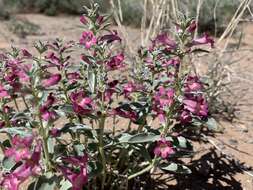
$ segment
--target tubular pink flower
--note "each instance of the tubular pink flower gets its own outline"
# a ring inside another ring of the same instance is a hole
[[[39,162],[41,154],[41,143],[39,142],[36,146],[30,158],[26,160],[23,164],[16,168],[12,173],[5,175],[4,176],[2,182],[1,180],[1,185],[8,190],[19,190],[19,188],[20,184],[27,180],[30,176],[35,176],[39,174],[41,170],[41,167],[39,166]]]
[[[54,104],[56,100],[54,96],[53,97],[53,93],[50,93],[48,97],[47,98],[46,102],[40,107],[40,111],[42,119],[46,121],[52,120],[56,118],[57,115],[55,111],[51,109],[52,105]]]
[[[87,19],[83,14],[80,18],[80,22],[85,25],[88,23]]]
[[[199,45],[210,44],[213,49],[214,45],[214,40],[206,33],[205,32],[204,36],[203,36],[200,38],[193,39],[191,46],[192,45]]]
[[[199,97],[190,98],[183,100],[184,108],[184,109],[189,111],[194,114],[198,116],[201,116],[206,117],[208,114],[208,106],[206,100],[201,96],[197,96]]]
[[[62,160],[67,163],[71,165],[69,166],[58,166],[59,170],[62,172],[63,176],[71,182],[72,186],[72,190],[82,190],[85,184],[87,183],[88,179],[87,166],[87,162],[88,160],[86,155],[82,156],[84,157],[73,157],[63,158]],[[73,170],[73,167],[79,167],[79,171],[78,172]]]
[[[6,91],[5,89],[0,83],[0,98],[8,98],[9,96],[8,91],[7,93],[7,89]]]
[[[172,148],[172,144],[168,141],[167,141],[163,138],[157,142],[157,145],[154,150],[154,154],[157,156],[159,156],[163,158],[164,159],[165,159],[170,156],[170,155],[175,153],[174,149]]]
[[[24,58],[32,58],[32,54],[26,49],[21,49],[22,54]]]
[[[159,87],[159,91],[156,93],[154,97],[155,103],[158,106],[162,108],[169,106],[171,106],[174,100],[174,90],[170,88],[169,89],[165,89],[162,85],[162,87]]]
[[[79,79],[81,79],[81,77],[79,73],[77,72],[69,72],[71,73],[67,73],[67,79],[68,79],[70,83],[74,83],[75,82]]]
[[[185,92],[193,92],[202,90],[203,86],[201,82],[197,76],[188,76],[184,84]]]
[[[195,20],[193,20],[190,24],[186,30],[187,32],[192,33],[196,30],[197,26],[197,24]]]
[[[111,101],[112,99],[113,92],[114,94],[116,91],[116,87],[119,82],[118,80],[114,80],[110,82],[107,84],[107,87],[105,91],[105,97],[104,97],[106,101]]]
[[[62,66],[61,62],[59,57],[56,56],[54,52],[48,52],[48,54],[44,57],[49,60],[49,61],[53,66],[60,67]]]
[[[86,96],[85,93],[86,92],[81,91],[79,92],[75,92],[71,93],[70,97],[71,103],[72,101],[73,110],[78,114],[84,115],[89,114],[93,111],[94,107],[92,99]]]
[[[109,34],[107,34],[101,37],[99,40],[100,41],[104,42],[105,41],[109,44],[115,41],[117,41],[121,42],[121,38],[119,37],[117,32],[118,31],[114,30]]]
[[[12,138],[12,142],[13,146],[5,150],[4,155],[7,157],[12,157],[14,158],[16,162],[18,162],[22,160],[30,158],[31,154],[30,151],[30,147],[33,141],[33,136],[29,136],[22,138],[19,136],[17,135]]]
[[[57,84],[58,84],[58,83],[61,79],[61,75],[59,74],[53,74],[48,78],[43,80],[42,83],[43,87],[48,87],[53,86]]]
[[[61,133],[61,131],[60,130],[56,128],[52,128],[49,133],[52,137],[59,137]]]
[[[4,121],[0,121],[0,129],[4,127],[5,126],[5,122]]]
[[[92,31],[84,31],[82,34],[80,41],[79,41],[81,45],[84,45],[86,49],[90,49],[91,47],[97,43],[97,40]]]
[[[100,15],[99,15],[96,20],[96,23],[99,27],[102,23],[103,25],[104,17]]]
[[[123,85],[123,93],[125,97],[129,98],[130,94],[134,92],[141,91],[144,89],[142,85],[134,83],[134,82],[131,81]]]
[[[180,114],[179,119],[182,124],[186,124],[190,122],[191,122],[192,118],[189,112],[188,111],[184,111]]]
[[[172,67],[178,68],[180,64],[180,60],[176,58],[172,58],[174,59],[171,59],[163,63],[164,68],[165,67],[170,66],[174,66]]]
[[[169,37],[167,33],[162,33],[164,34],[159,34],[155,39],[153,42],[153,47],[157,46],[155,45],[160,45],[165,46],[167,49],[172,50],[170,49],[175,49],[177,46],[176,42]],[[151,49],[153,49],[152,47]]]
[[[113,114],[116,115],[121,116],[119,117],[127,118],[134,122],[136,122],[138,118],[138,115],[135,111],[131,110],[125,110],[120,107],[119,107],[115,109],[114,108]]]
[[[116,70],[121,68],[124,67],[123,60],[124,62],[124,55],[125,54],[121,53],[117,55],[112,57],[111,60],[106,63],[108,71],[109,70]]]

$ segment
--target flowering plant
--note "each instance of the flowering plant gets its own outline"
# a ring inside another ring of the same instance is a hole
[[[140,49],[135,63],[131,64],[121,47],[121,39],[116,31],[110,31],[108,21],[109,17],[100,15],[98,11],[98,6],[94,5],[91,9],[86,8],[87,14],[81,16],[80,20],[85,29],[80,38],[79,42],[71,42],[65,43],[58,39],[51,43],[45,43],[40,42],[35,45],[37,56],[24,49],[19,50],[14,47],[11,52],[1,54],[0,75],[0,131],[3,135],[1,146],[3,155],[0,186],[8,190],[22,189],[23,182],[30,183],[28,189],[71,189],[75,190],[88,189],[132,189],[137,182],[140,175],[151,175],[157,167],[165,172],[180,173],[191,173],[188,168],[176,161],[182,156],[189,156],[193,150],[191,144],[184,135],[188,131],[199,130],[208,124],[208,107],[202,91],[203,85],[198,76],[193,75],[190,71],[185,58],[189,54],[196,52],[195,46],[206,44],[213,46],[213,41],[206,33],[202,38],[194,39],[193,34],[197,24],[191,19],[185,19],[180,23],[176,25],[175,39],[170,38],[167,33],[162,33],[154,39],[149,47]],[[80,63],[73,63],[72,59],[74,48],[79,48],[83,52],[80,56]]]

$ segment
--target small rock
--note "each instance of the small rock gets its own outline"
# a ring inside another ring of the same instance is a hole
[[[238,143],[238,141],[234,139],[229,139],[229,142],[228,140],[229,144],[233,145],[237,145]]]

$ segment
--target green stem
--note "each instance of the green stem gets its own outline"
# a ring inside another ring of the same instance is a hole
[[[20,112],[19,107],[17,103],[16,98],[14,98],[14,103],[16,108],[19,113],[19,110]]]
[[[42,137],[43,145],[42,143],[44,155],[45,156],[45,160],[46,170],[49,171],[51,170],[51,165],[49,152],[48,147],[47,141],[48,139],[48,135],[46,131],[46,130],[43,125],[42,118],[39,108],[39,98],[35,89],[33,87],[32,89],[32,93],[35,99],[36,104],[37,106],[37,110],[36,108],[37,113],[36,113],[39,119],[39,121],[40,127],[39,132]]]
[[[149,171],[155,166],[156,160],[158,158],[154,158],[151,164],[149,165],[145,168],[138,172],[133,174],[128,177],[128,180],[130,180],[136,177],[145,173]]]
[[[138,133],[142,132],[143,129],[145,125],[139,125],[138,129]]]
[[[22,96],[22,99],[24,103],[27,110],[29,110],[29,107],[26,101],[24,96]]]
[[[131,130],[131,126],[132,122],[133,121],[129,120],[128,127],[127,126],[127,131],[125,132],[129,132]]]
[[[104,150],[103,138],[105,123],[105,119],[106,119],[105,115],[102,115],[101,119],[99,123],[99,128],[100,132],[99,137],[99,150],[101,157],[102,164],[103,168],[102,173],[102,177],[101,190],[105,190],[104,189],[106,178],[106,160]]]
[[[2,152],[2,154],[5,152],[5,148],[3,144],[2,143],[1,141],[0,144],[0,148]]]

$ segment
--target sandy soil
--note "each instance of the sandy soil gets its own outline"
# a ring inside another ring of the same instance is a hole
[[[196,151],[199,152],[189,163],[189,167],[193,168],[193,174],[189,176],[178,176],[175,180],[167,179],[169,182],[167,187],[161,189],[176,189],[180,190],[189,189],[195,190],[202,189],[218,190],[222,189],[241,190],[253,190],[253,172],[248,171],[248,169],[253,171],[253,159],[253,111],[252,107],[253,103],[253,73],[253,65],[252,63],[253,55],[252,51],[240,51],[235,56],[239,58],[239,61],[231,66],[232,74],[231,76],[232,84],[231,88],[234,93],[232,98],[238,101],[237,112],[238,119],[232,123],[224,121],[219,121],[224,129],[223,134],[216,134],[215,137],[208,137],[216,146],[216,150],[211,143],[196,143]],[[0,24],[0,49],[9,49],[11,45],[19,47],[26,47],[30,49],[35,41],[41,40],[43,41],[52,40],[58,37],[67,40],[78,40],[82,30],[79,26],[78,17],[63,16],[55,17],[49,17],[41,15],[31,14],[25,15],[17,15],[18,18],[25,18],[34,24],[38,24],[41,28],[38,35],[29,35],[24,39],[19,38],[8,30],[8,21],[2,21]],[[243,49],[248,49],[253,48],[253,24],[243,26],[245,35],[243,41]],[[135,29],[128,28],[128,34],[135,43],[138,36]],[[230,157],[224,157],[217,148]],[[241,171],[242,168],[248,172]],[[245,95],[241,98],[242,93]]]

